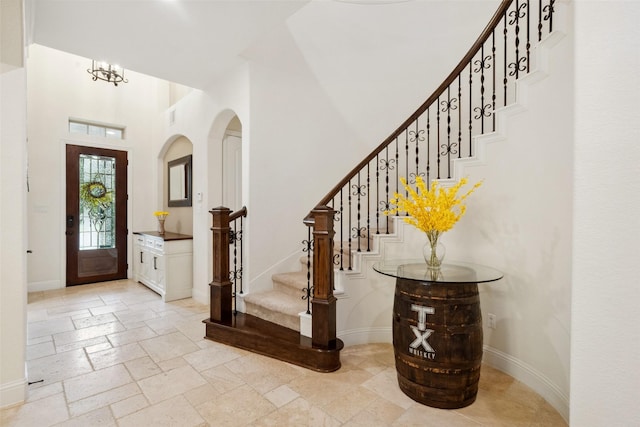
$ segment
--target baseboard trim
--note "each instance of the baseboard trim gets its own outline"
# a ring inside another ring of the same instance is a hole
[[[342,331],[338,331],[337,336],[344,342],[345,346],[349,346],[372,343],[392,343],[392,328],[390,327],[364,328],[359,328]]]
[[[484,346],[483,362],[507,374],[531,388],[548,402],[552,406],[557,410],[567,423],[569,423],[569,398],[551,381],[545,376],[531,366],[520,360],[499,350],[488,346]]]
[[[203,291],[198,288],[194,286],[192,289],[192,299],[193,299],[198,302],[204,304],[209,304],[209,300],[210,296],[208,292],[207,292],[209,289],[208,285],[206,291]]]
[[[27,288],[28,292],[48,291],[49,290],[60,289],[64,287],[59,280],[48,280],[50,281],[31,282],[27,284]]]
[[[5,408],[19,404],[23,403],[25,400],[27,388],[27,377],[21,379],[13,381],[8,382],[0,385],[0,408]]]

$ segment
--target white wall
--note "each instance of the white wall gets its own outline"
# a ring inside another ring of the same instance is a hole
[[[571,338],[571,424],[577,426],[640,426],[640,327],[640,312],[637,307],[640,299],[640,251],[637,246],[640,239],[640,173],[640,127],[637,122],[640,115],[638,73],[640,64],[640,2],[618,2],[575,1],[575,86],[574,207],[572,323]]]
[[[282,27],[263,40],[263,44],[255,47],[250,63],[251,111],[251,125],[247,126],[243,123],[243,145],[247,134],[250,138],[250,159],[247,163],[249,194],[248,204],[250,225],[248,258],[251,266],[249,281],[258,280],[257,287],[271,281],[270,274],[262,274],[294,253],[298,257],[302,252],[302,241],[307,235],[307,230],[302,221],[319,200],[363,157],[363,151],[356,136],[346,124],[316,80],[288,31]]]
[[[363,152],[379,144],[418,108],[454,68],[475,41],[501,3],[497,0],[465,0],[449,1],[434,0],[380,3],[373,5],[334,1],[313,1],[287,20],[287,26],[303,57],[325,95],[357,137],[350,144],[363,143]]]
[[[0,122],[0,230],[1,235],[0,248],[0,346],[2,350],[0,365],[0,407],[21,401],[26,391],[25,359],[26,343],[26,222],[23,215],[26,204],[26,101],[25,97],[26,75],[23,67],[0,74]]]
[[[26,220],[24,215],[26,208],[26,73],[24,67],[22,54],[23,38],[21,21],[22,10],[20,1],[3,1],[0,5],[1,22],[0,35],[1,43],[0,62],[0,348],[2,352],[0,356],[0,408],[23,401],[26,395],[27,381],[25,369],[26,347],[26,306],[27,302],[26,285]]]
[[[569,395],[572,208],[572,180],[573,128],[572,124],[573,90],[572,35],[553,37],[556,43],[548,52],[548,77],[527,85],[538,77],[523,78],[518,88],[519,105],[498,112],[498,132],[490,137],[481,137],[475,153],[484,153],[479,161],[467,162],[458,169],[460,176],[467,176],[471,184],[484,179],[483,185],[468,199],[467,213],[456,226],[441,238],[447,249],[446,260],[473,262],[490,266],[502,271],[506,276],[498,282],[480,285],[481,302],[484,320],[489,312],[496,316],[496,330],[484,328],[485,351],[483,361],[504,371],[533,388],[553,405],[565,418],[569,419]],[[427,240],[423,233],[399,220],[397,236],[381,239],[380,255],[366,257],[362,267],[362,278],[345,284],[346,297],[338,300],[338,332],[346,341],[355,343],[373,339],[390,339],[394,281],[370,270],[374,260],[419,258]]]
[[[526,77],[518,86],[518,101],[523,108],[510,108],[498,117],[506,140],[487,144],[484,155],[484,165],[464,167],[463,172],[473,182],[483,179],[484,183],[469,200],[467,216],[444,239],[452,258],[485,263],[503,271],[506,277],[498,283],[480,286],[483,314],[493,313],[496,317],[496,330],[485,328],[485,362],[502,369],[532,387],[550,402],[565,418],[569,419],[569,396],[571,275],[573,192],[572,173],[573,128],[571,120],[573,108],[573,89],[572,36],[570,32],[548,51],[548,77],[529,86]]]
[[[29,46],[27,66],[28,118],[29,193],[28,198],[29,247],[33,252],[29,258],[28,279],[30,291],[65,287],[65,243],[64,239],[65,191],[65,144],[88,145],[128,151],[129,166],[128,171],[129,198],[128,223],[130,232],[156,229],[157,225],[153,212],[163,205],[157,193],[158,155],[164,140],[159,139],[157,121],[161,114],[168,106],[169,91],[167,82],[132,72],[127,71],[128,83],[122,83],[118,87],[103,81],[93,81],[86,70],[91,64],[90,60],[34,44]],[[68,134],[68,121],[69,117],[125,126],[125,140],[118,140]]]

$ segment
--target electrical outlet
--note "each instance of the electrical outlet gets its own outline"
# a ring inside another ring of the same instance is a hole
[[[495,314],[489,313],[488,314],[488,328],[492,329],[496,329],[496,318]]]

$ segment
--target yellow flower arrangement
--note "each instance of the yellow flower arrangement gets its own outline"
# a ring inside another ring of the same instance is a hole
[[[417,191],[407,184],[405,177],[400,179],[409,197],[398,193],[394,193],[394,198],[389,201],[390,205],[395,205],[396,207],[385,211],[385,215],[394,215],[401,212],[405,212],[409,215],[402,220],[425,232],[431,246],[433,256],[435,256],[435,247],[441,234],[451,229],[466,211],[466,207],[462,202],[481,185],[482,181],[475,184],[470,190],[460,197],[456,196],[458,192],[469,180],[462,178],[453,186],[447,189],[441,188],[435,179],[432,184],[429,190],[421,177],[416,177],[416,183]],[[439,262],[432,260],[435,266],[439,266]]]
[[[169,214],[169,212],[165,211],[155,211],[154,214],[159,220],[164,220]]]

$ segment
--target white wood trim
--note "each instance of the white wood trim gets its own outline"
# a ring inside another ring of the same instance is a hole
[[[362,328],[343,330],[345,331],[338,331],[337,336],[339,338],[344,342],[345,346],[373,343],[392,343],[392,326],[386,327]]]
[[[550,380],[544,375],[526,363],[508,354],[489,346],[484,346],[483,363],[495,368],[507,374],[531,388],[548,402],[552,406],[557,410],[567,423],[569,423],[569,397],[565,394]]]
[[[27,291],[30,292],[45,291],[64,288],[60,280],[51,280],[47,281],[32,282],[27,284]]]
[[[0,408],[4,408],[12,406],[23,403],[25,401],[27,386],[27,379],[25,376],[24,378],[17,380],[7,382],[0,385]]]

